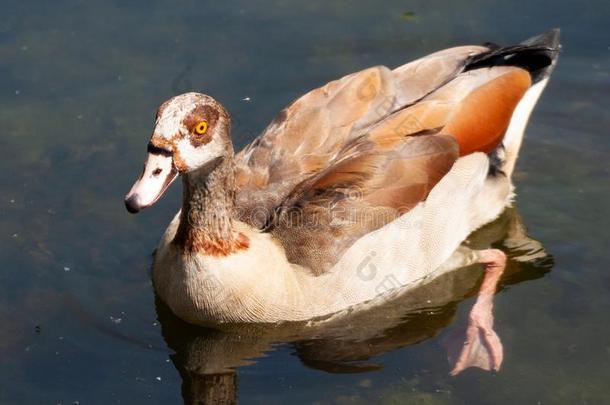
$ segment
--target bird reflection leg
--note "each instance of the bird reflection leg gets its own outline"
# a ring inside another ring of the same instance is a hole
[[[476,252],[480,263],[485,264],[485,275],[478,294],[477,299],[469,315],[468,324],[462,341],[456,341],[460,346],[455,349],[456,356],[454,366],[450,373],[453,377],[469,367],[478,367],[488,371],[499,371],[503,358],[503,347],[500,339],[493,328],[493,299],[499,280],[506,267],[506,256],[502,251],[495,249],[484,249]]]

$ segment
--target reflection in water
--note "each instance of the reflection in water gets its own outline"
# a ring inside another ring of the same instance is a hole
[[[253,359],[261,357],[277,343],[291,344],[302,363],[311,368],[332,373],[355,373],[373,371],[384,367],[372,360],[376,356],[432,338],[450,327],[442,341],[446,342],[466,325],[451,325],[459,303],[477,292],[482,274],[482,266],[469,266],[446,274],[419,288],[376,305],[367,304],[334,316],[305,323],[293,323],[277,325],[232,325],[218,329],[195,327],[176,318],[161,301],[157,299],[157,311],[167,345],[175,352],[172,359],[183,380],[182,393],[185,403],[236,403],[238,385],[236,369],[253,363]],[[468,246],[477,249],[493,246],[504,250],[510,258],[499,288],[541,277],[552,268],[553,261],[538,242],[528,237],[518,214],[514,209],[509,209],[496,221],[473,234],[468,241]]]

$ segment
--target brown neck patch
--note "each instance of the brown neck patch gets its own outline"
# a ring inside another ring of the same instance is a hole
[[[241,232],[235,233],[229,238],[219,238],[206,233],[191,233],[186,234],[186,238],[181,244],[186,252],[191,253],[201,253],[207,256],[220,257],[225,257],[236,252],[249,249],[250,243],[249,238]]]
[[[243,233],[237,232],[233,229],[233,224],[235,201],[235,188],[233,155],[230,150],[228,155],[212,167],[203,168],[185,175],[183,183],[183,205],[178,229],[173,242],[179,246],[187,253],[200,253],[211,256],[221,257],[249,248],[249,239]]]

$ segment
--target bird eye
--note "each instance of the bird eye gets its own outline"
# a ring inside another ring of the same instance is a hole
[[[208,123],[205,121],[200,121],[195,127],[195,132],[200,135],[202,135],[206,133],[208,127]]]

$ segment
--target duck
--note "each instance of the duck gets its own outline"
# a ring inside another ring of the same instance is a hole
[[[279,112],[261,134],[236,155],[231,138],[231,116],[221,103],[208,95],[192,92],[175,96],[159,106],[142,173],[124,199],[127,210],[134,214],[154,204],[179,176],[183,182],[182,206],[164,233],[153,257],[152,276],[155,292],[177,317],[197,325],[232,323],[276,323],[320,319],[375,299],[420,286],[451,270],[476,263],[482,264],[486,272],[470,317],[473,323],[467,338],[474,342],[483,335],[485,346],[498,346],[492,327],[492,299],[506,262],[506,256],[500,249],[469,249],[466,238],[474,231],[499,217],[514,199],[512,177],[527,121],[555,66],[560,49],[558,28],[515,45],[505,46],[490,43],[444,49],[395,68],[377,66],[353,73],[306,93]],[[474,349],[460,357],[463,364],[473,361]],[[502,362],[500,349],[494,351],[494,365]]]

